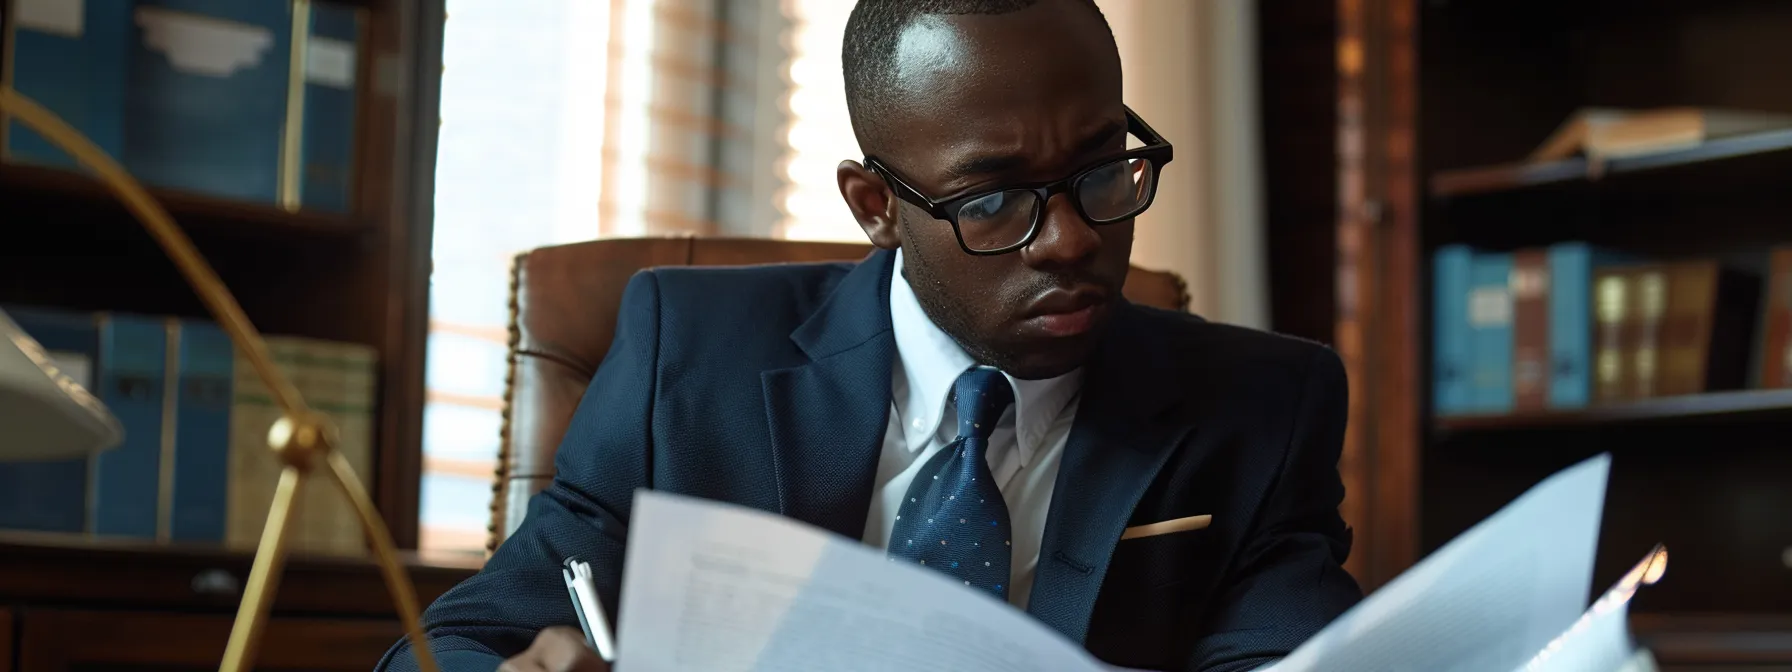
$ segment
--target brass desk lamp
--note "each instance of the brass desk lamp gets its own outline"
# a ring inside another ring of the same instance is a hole
[[[165,209],[150,196],[145,188],[87,138],[51,112],[9,87],[0,87],[0,112],[19,120],[94,172],[114,195],[125,203],[161,246],[271,392],[284,416],[269,430],[269,445],[285,463],[220,668],[222,672],[242,672],[252,665],[286,556],[289,525],[295,512],[295,499],[315,465],[326,465],[325,473],[351,502],[373,548],[421,669],[432,672],[438,669],[420,625],[420,614],[415,590],[398,559],[392,539],[370,497],[345,457],[332,449],[337,439],[336,429],[326,417],[311,410],[290,381],[276,367],[264,341],[226,287]]]

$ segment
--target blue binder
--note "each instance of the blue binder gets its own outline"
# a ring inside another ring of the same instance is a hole
[[[0,528],[57,532],[81,532],[86,530],[89,459],[42,462],[0,462]],[[7,315],[58,360],[59,366],[78,377],[80,367],[88,372],[88,380],[77,380],[92,389],[99,359],[99,332],[95,316],[85,313],[37,308],[7,307]],[[84,366],[76,365],[74,358],[85,359]]]
[[[64,119],[108,154],[117,159],[124,151],[124,104],[130,40],[130,16],[134,0],[85,0],[78,33],[47,31],[19,25],[15,16],[9,26],[11,84],[14,88]],[[5,155],[9,161],[73,169],[79,167],[75,160],[18,121],[7,120]]]
[[[223,543],[227,527],[230,431],[230,415],[233,399],[234,349],[226,333],[215,323],[193,320],[181,321],[177,343],[178,358],[174,365],[176,380],[174,461],[169,529],[172,541]]]
[[[1593,272],[1595,267],[1605,262],[1613,256],[1582,242],[1564,242],[1551,246],[1548,253],[1551,278],[1549,305],[1550,314],[1551,382],[1549,393],[1549,406],[1557,408],[1580,408],[1591,403],[1593,371]]]
[[[1439,415],[1461,414],[1471,410],[1469,379],[1471,352],[1468,307],[1471,267],[1475,253],[1468,247],[1463,245],[1448,245],[1434,251],[1433,308],[1433,411]]]
[[[1470,373],[1469,378],[1470,410],[1476,413],[1491,414],[1510,412],[1514,406],[1513,373],[1514,346],[1513,313],[1510,279],[1513,261],[1511,253],[1477,253],[1471,265],[1468,316],[1470,335]]]
[[[98,395],[126,429],[123,444],[96,457],[92,494],[93,528],[94,534],[152,539],[156,539],[162,506],[159,498],[164,445],[163,422],[173,409],[165,403],[168,326],[163,319],[121,314],[106,314],[101,317]]]
[[[359,66],[362,41],[361,10],[323,2],[312,4],[308,40],[303,51],[308,54],[304,90],[300,199],[303,208],[338,213],[348,212],[352,208],[357,94],[356,70]]]
[[[138,0],[131,58],[131,76],[126,95],[125,166],[147,183],[225,198],[271,203],[277,199],[291,70],[292,14],[290,0]],[[194,49],[195,40],[182,39],[186,31],[201,31],[207,36],[203,53]]]

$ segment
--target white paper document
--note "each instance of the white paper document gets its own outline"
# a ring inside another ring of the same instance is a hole
[[[1076,645],[1019,610],[988,595],[965,589],[938,572],[887,560],[883,552],[769,513],[645,490],[637,494],[626,558],[617,661],[618,672],[912,672],[916,670],[972,670],[992,672],[1102,672],[1109,669]]]
[[[1629,627],[1628,606],[1631,599],[1642,586],[1657,582],[1666,571],[1667,551],[1659,544],[1612,587],[1595,601],[1567,631],[1561,634],[1522,668],[1523,672],[1614,672],[1642,670],[1653,666],[1652,656],[1647,651],[1639,651]]]
[[[888,560],[881,551],[763,511],[644,490],[636,498],[624,572],[617,667],[622,672],[908,672],[922,670],[1113,672],[1078,645],[992,595],[964,588],[937,571]],[[1561,670],[1589,661],[1606,672],[1634,654],[1615,593],[1627,600],[1637,580],[1586,610],[1610,459],[1602,454],[1551,477],[1360,603],[1270,669],[1285,672]]]
[[[1484,520],[1361,602],[1272,668],[1274,672],[1339,672],[1405,670],[1429,672],[1480,672],[1518,670],[1576,622],[1586,608],[1611,457],[1602,454],[1550,477],[1488,519]]]

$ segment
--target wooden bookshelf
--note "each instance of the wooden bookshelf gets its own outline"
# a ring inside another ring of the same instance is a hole
[[[351,239],[372,233],[375,229],[370,222],[356,215],[302,211],[290,212],[275,206],[236,201],[175,190],[150,187],[149,192],[190,235],[223,235],[294,241],[310,239]],[[0,162],[0,195],[14,211],[70,211],[90,212],[100,215],[92,218],[112,226],[141,226],[129,218],[128,211],[106,186],[90,175],[61,169]]]
[[[349,0],[364,9],[353,159],[355,190],[347,213],[291,212],[272,206],[155,188],[150,192],[181,225],[260,331],[367,345],[379,353],[372,468],[360,475],[381,512],[425,604],[476,570],[481,558],[450,560],[416,557],[434,166],[444,12],[443,0]],[[10,656],[0,649],[0,669],[215,669],[253,557],[250,552],[0,531],[0,614],[10,614]],[[10,244],[0,246],[0,304],[203,318],[211,316],[154,240],[106,188],[83,172],[0,163],[0,221]],[[262,649],[264,666],[288,669],[370,669],[403,632],[378,569],[367,559],[296,557],[287,563]],[[96,646],[92,634],[102,630],[126,633]]]
[[[1496,193],[1552,184],[1582,181],[1586,182],[1633,173],[1689,166],[1701,163],[1777,153],[1792,155],[1792,128],[1718,139],[1682,149],[1597,161],[1583,157],[1541,162],[1523,162],[1481,167],[1462,168],[1440,171],[1430,179],[1430,194],[1434,197],[1452,197]]]
[[[1711,420],[1729,418],[1749,418],[1761,415],[1775,415],[1792,419],[1792,389],[1722,391],[1720,392],[1642,400],[1620,404],[1596,405],[1584,409],[1497,414],[1442,416],[1434,419],[1434,429],[1445,433],[1615,424],[1681,420]]]
[[[1642,109],[1687,106],[1792,113],[1792,39],[1792,5],[1758,0],[1591,0],[1577,3],[1367,0],[1337,3],[1338,104],[1337,173],[1336,265],[1336,344],[1352,380],[1352,409],[1342,465],[1348,491],[1343,509],[1357,536],[1350,569],[1373,590],[1551,474],[1601,451],[1614,456],[1593,582],[1605,586],[1654,543],[1665,542],[1676,558],[1664,582],[1640,594],[1632,607],[1643,639],[1663,648],[1665,669],[1721,669],[1724,664],[1792,665],[1792,623],[1783,620],[1792,599],[1785,538],[1768,520],[1792,507],[1791,470],[1792,390],[1734,390],[1537,413],[1436,417],[1432,415],[1433,252],[1453,243],[1501,253],[1577,240],[1651,260],[1714,259],[1748,274],[1764,271],[1769,247],[1792,244],[1792,130],[1761,132],[1595,165],[1582,158],[1533,163],[1524,159],[1577,110],[1592,107]]]

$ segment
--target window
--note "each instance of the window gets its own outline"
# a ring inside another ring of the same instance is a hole
[[[858,154],[847,120],[839,71],[839,37],[852,3],[845,0],[448,0],[437,173],[419,550],[429,553],[483,553],[506,372],[509,272],[515,254],[537,247],[614,236],[653,235],[676,231],[829,240],[864,240],[834,188],[834,164]]]
[[[591,159],[601,155],[604,123],[610,4],[585,0],[449,0],[444,40],[444,64],[436,183],[433,264],[423,437],[424,459],[419,547],[423,552],[483,552],[499,432],[502,389],[506,370],[509,270],[513,254],[535,247],[595,238],[603,162]]]
[[[781,166],[787,185],[778,198],[783,215],[778,230],[784,238],[865,242],[864,235],[839,195],[834,174],[839,161],[861,157],[847,114],[840,56],[844,27],[855,3],[845,0],[784,0],[784,8],[793,25],[790,31],[788,125],[785,138],[788,149]]]

